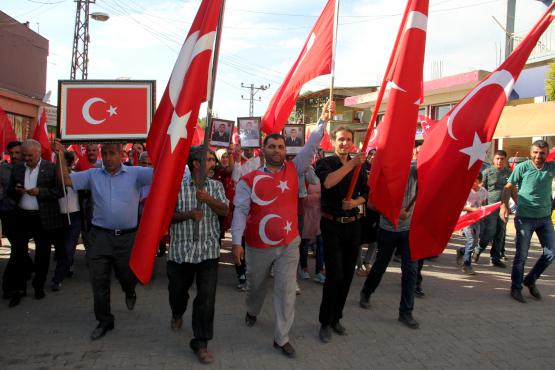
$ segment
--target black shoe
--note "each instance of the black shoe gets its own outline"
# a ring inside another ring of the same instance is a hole
[[[35,289],[35,291],[34,295],[35,299],[40,300],[44,298],[45,298],[45,294],[44,289]]]
[[[247,311],[245,318],[245,323],[247,327],[251,327],[255,325],[257,318],[256,316],[252,315],[250,315]]]
[[[134,291],[130,294],[126,294],[125,301],[128,310],[133,310],[137,299],[135,291]]]
[[[365,296],[367,295],[363,292],[360,293],[360,298],[359,303],[360,307],[364,308],[365,309],[369,309],[370,307],[370,296]]]
[[[98,324],[98,325],[93,331],[90,336],[91,340],[96,340],[102,337],[109,331],[114,329],[114,323],[112,322],[108,324]]]
[[[419,324],[412,316],[412,314],[404,314],[400,313],[398,319],[399,321],[407,326],[412,329],[417,329],[419,328]]]
[[[528,288],[530,293],[535,299],[540,300],[541,300],[542,297],[535,283],[529,283],[528,281],[524,280],[522,284]]]
[[[338,322],[336,323],[331,325],[332,330],[337,334],[340,335],[346,335],[347,333],[346,329],[342,326],[340,322]]]
[[[286,343],[282,346],[279,345],[274,341],[273,345],[275,349],[281,350],[281,353],[290,358],[295,358],[296,356],[296,352],[293,346],[288,342]]]
[[[517,301],[521,303],[527,303],[527,302],[522,295],[521,291],[520,290],[512,289],[510,293],[511,297]]]
[[[425,294],[421,287],[416,287],[414,292],[416,297],[424,297],[425,295]]]
[[[172,331],[177,331],[181,329],[183,323],[182,316],[173,316],[170,324]]]
[[[491,263],[494,266],[501,268],[506,268],[506,264],[500,260],[495,260],[497,261],[492,260]]]
[[[62,284],[58,282],[54,281],[52,281],[51,286],[51,290],[54,292],[60,291],[61,290]]]
[[[319,336],[320,340],[324,343],[329,343],[331,340],[332,333],[331,332],[331,327],[328,325],[322,325],[319,332]]]
[[[18,292],[12,294],[8,305],[10,308],[13,307],[17,306],[21,301],[22,295]]]

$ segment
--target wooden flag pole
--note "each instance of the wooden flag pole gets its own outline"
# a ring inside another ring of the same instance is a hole
[[[202,145],[200,169],[200,184],[204,184],[206,177],[206,154],[208,151],[208,147],[211,135],[212,125],[212,113],[216,79],[219,54],[221,39],[221,34],[223,25],[225,4],[225,0],[222,0],[219,17],[214,48],[214,51],[211,62],[211,76],[209,80],[207,107],[207,124],[205,128],[205,133],[203,143]],[[193,240],[198,240],[199,232],[199,223],[195,222],[193,234]],[[199,206],[197,202],[197,210]]]

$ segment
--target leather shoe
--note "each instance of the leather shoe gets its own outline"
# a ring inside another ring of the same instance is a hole
[[[510,294],[513,299],[521,303],[527,303],[527,302],[522,295],[521,291],[520,290],[512,289]]]
[[[324,343],[329,343],[331,340],[332,332],[331,334],[331,329],[329,325],[322,325],[319,332],[319,336],[320,340]]]
[[[93,331],[90,336],[91,340],[96,340],[102,337],[109,331],[114,329],[114,322],[107,324],[98,324],[98,325]]]
[[[290,358],[292,358],[296,357],[296,352],[292,345],[288,342],[286,343],[282,346],[279,345],[274,341],[273,345],[275,349],[281,350],[282,354]]]
[[[199,340],[195,338],[194,338],[189,342],[189,346],[191,349],[195,354],[200,363],[205,364],[209,364],[213,362],[214,358],[211,352],[208,351],[206,347],[206,342],[201,348],[200,345]]]
[[[492,259],[491,263],[493,266],[501,268],[505,268],[507,267],[505,263],[503,261],[499,260],[493,261]]]
[[[134,307],[136,303],[137,297],[135,291],[134,291],[130,294],[126,294],[125,301],[128,310],[133,310]]]
[[[401,322],[407,326],[412,329],[417,329],[419,328],[419,324],[412,316],[412,314],[406,314],[400,313],[398,319]]]
[[[173,316],[171,320],[171,324],[170,324],[172,331],[177,331],[181,329],[182,327],[183,321],[181,316]]]
[[[365,296],[367,295],[363,292],[361,292],[360,295],[360,299],[359,303],[360,307],[364,308],[365,309],[369,309],[370,307],[370,296]]]
[[[347,332],[346,328],[342,326],[340,322],[338,322],[336,323],[331,325],[332,330],[337,334],[340,335],[346,335],[347,333]]]
[[[245,323],[247,327],[251,327],[255,325],[257,318],[256,316],[252,315],[250,315],[247,311],[245,318]]]
[[[537,287],[536,284],[528,282],[529,281],[524,280],[522,284],[528,288],[530,293],[535,299],[540,300],[541,300],[542,296]]]
[[[13,294],[10,299],[8,307],[9,306],[10,308],[16,306],[20,303],[22,295],[18,292],[17,292]]]

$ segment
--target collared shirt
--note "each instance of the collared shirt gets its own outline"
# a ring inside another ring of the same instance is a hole
[[[24,189],[28,190],[37,187],[37,181],[39,172],[39,168],[42,160],[40,158],[38,162],[34,168],[29,167],[26,162],[24,165],[25,167]],[[32,196],[26,193],[22,195],[22,196],[19,202],[19,208],[26,210],[39,210],[38,202],[36,196]]]
[[[507,183],[508,179],[511,174],[511,170],[506,167],[498,169],[493,166],[482,172],[483,176],[483,187],[487,190],[488,196],[488,204],[492,204],[497,202],[501,200],[501,196],[503,189]]]
[[[541,169],[536,168],[530,159],[517,165],[508,180],[508,182],[518,187],[518,195],[517,216],[528,218],[542,218],[551,215],[551,187],[552,181],[555,176],[555,163],[546,161]]]
[[[187,220],[172,224],[170,228],[170,246],[168,260],[178,263],[199,263],[206,260],[219,258],[220,252],[219,238],[220,230],[218,215],[205,203],[197,201],[196,196],[197,189],[190,174],[186,174],[183,178],[175,210],[176,212],[181,213],[189,212],[198,206],[203,212],[203,217],[198,223],[198,236],[197,240],[193,240],[196,221],[192,220]],[[204,185],[209,195],[215,199],[228,205],[230,203],[225,196],[223,185],[218,181],[207,178]]]
[[[131,167],[122,165],[117,173],[111,175],[103,168],[94,168],[81,172],[72,172],[70,175],[74,190],[91,190],[93,202],[93,213],[92,224],[102,228],[113,229],[131,229],[137,226],[138,207],[140,199],[140,189],[144,186],[149,185],[152,181],[153,168]]]
[[[321,200],[322,212],[338,217],[350,217],[356,215],[359,211],[358,207],[348,210],[342,210],[342,202],[346,195],[352,178],[354,170],[351,171],[335,185],[327,190],[324,185],[328,175],[342,167],[343,165],[340,158],[335,154],[332,156],[320,159],[316,164],[315,171],[320,180],[322,187]],[[353,200],[361,196],[366,199],[368,195],[367,175],[366,171],[362,169],[357,180],[352,197]]]
[[[232,245],[240,245],[241,241],[246,225],[247,218],[250,211],[250,206],[252,189],[248,186],[244,180],[240,180],[237,185],[233,203],[235,207],[231,229],[232,235]],[[316,129],[311,135],[309,139],[292,161],[296,167],[298,176],[305,172],[318,148],[326,125],[324,121],[320,120]],[[263,171],[267,171],[265,166]],[[284,167],[283,165],[280,172]]]

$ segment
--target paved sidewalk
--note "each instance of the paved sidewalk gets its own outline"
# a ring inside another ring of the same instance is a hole
[[[298,354],[297,359],[288,359],[272,348],[273,310],[270,294],[256,325],[248,329],[243,322],[245,311],[245,294],[235,291],[236,278],[228,249],[222,256],[216,304],[215,339],[208,344],[217,359],[212,366],[200,365],[188,347],[192,332],[190,324],[191,310],[185,314],[183,329],[175,334],[169,327],[170,313],[167,294],[164,258],[157,258],[154,279],[150,285],[137,288],[138,300],[135,310],[130,312],[125,307],[123,294],[117,283],[112,285],[112,308],[116,318],[116,328],[99,341],[91,342],[89,336],[96,324],[92,310],[92,295],[82,249],[77,252],[76,275],[65,281],[60,292],[53,293],[48,290],[45,300],[35,301],[31,295],[24,298],[19,306],[9,309],[6,301],[0,302],[0,369],[7,369],[334,369],[441,369],[445,368],[500,369],[546,369],[554,367],[553,341],[555,330],[555,279],[552,266],[537,285],[545,298],[541,301],[533,301],[527,291],[528,304],[520,304],[509,297],[510,269],[501,269],[489,266],[485,253],[475,268],[478,275],[465,277],[455,263],[455,248],[464,241],[455,235],[444,254],[435,260],[426,261],[423,274],[426,297],[416,300],[414,315],[422,325],[419,330],[408,329],[396,321],[400,296],[400,265],[393,262],[372,300],[372,308],[368,310],[359,309],[357,300],[364,278],[355,277],[342,322],[349,332],[345,337],[334,336],[330,344],[321,344],[318,338],[318,311],[321,295],[321,285],[311,281],[301,281],[302,295],[298,296],[295,321],[291,335]],[[0,249],[0,272],[4,271],[9,251],[6,247]],[[531,249],[529,261],[537,259],[539,251],[536,242]],[[510,262],[514,251],[511,235],[507,245]],[[313,269],[315,259],[309,259],[309,265]]]

